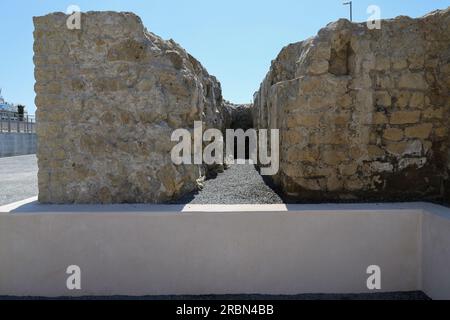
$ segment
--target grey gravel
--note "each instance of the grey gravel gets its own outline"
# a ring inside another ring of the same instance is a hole
[[[4,205],[36,196],[38,195],[37,168],[37,160],[36,155],[26,155],[24,156],[18,156],[14,157],[0,158],[0,205]]]
[[[282,204],[283,201],[274,190],[265,183],[262,177],[258,172],[253,165],[243,164],[230,165],[230,168],[221,173],[214,179],[207,180],[204,185],[203,189],[196,193],[189,195],[175,203],[204,204]]]

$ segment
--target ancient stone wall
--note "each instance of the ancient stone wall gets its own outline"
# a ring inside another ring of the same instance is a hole
[[[220,83],[203,68],[200,63],[173,41],[165,41],[146,30],[137,16],[131,13],[89,12],[81,15],[81,29],[69,30],[66,25],[67,15],[59,13],[34,18],[36,98],[37,114],[39,121],[38,131],[39,201],[46,203],[145,203],[162,202],[173,199],[195,189],[206,171],[203,166],[189,165],[173,166],[170,156],[173,144],[170,140],[173,130],[181,128],[192,130],[196,120],[204,121],[206,127],[225,128],[225,118]]]
[[[255,96],[255,125],[259,128],[277,128],[281,130],[280,173],[272,178],[287,195],[301,201],[344,199],[375,199],[384,200],[441,198],[444,191],[449,165],[450,57],[450,9],[434,12],[418,20],[405,17],[382,21],[381,30],[369,30],[365,24],[353,24],[346,20],[340,20],[321,30],[316,37],[285,47],[273,62],[270,71]]]

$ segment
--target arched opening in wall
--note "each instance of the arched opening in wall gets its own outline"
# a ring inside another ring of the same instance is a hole
[[[351,46],[350,42],[349,42],[339,48],[331,48],[331,55],[329,67],[329,72],[337,76],[341,76],[352,75],[354,68],[354,52]]]

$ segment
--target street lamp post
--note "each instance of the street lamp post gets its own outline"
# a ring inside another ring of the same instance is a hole
[[[343,5],[349,5],[350,11],[350,19],[351,23],[353,20],[352,5],[352,1],[347,1],[349,2],[344,2]]]

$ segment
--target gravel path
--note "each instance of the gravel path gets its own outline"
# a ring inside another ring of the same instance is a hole
[[[189,195],[175,203],[206,204],[283,204],[282,200],[264,181],[253,165],[232,165],[230,168],[219,174],[215,179],[207,180],[202,190],[195,194]]]
[[[37,181],[37,160],[36,155],[28,155],[24,156],[20,156],[4,158],[0,158],[0,205],[5,205],[32,197],[37,196],[38,192]]]

